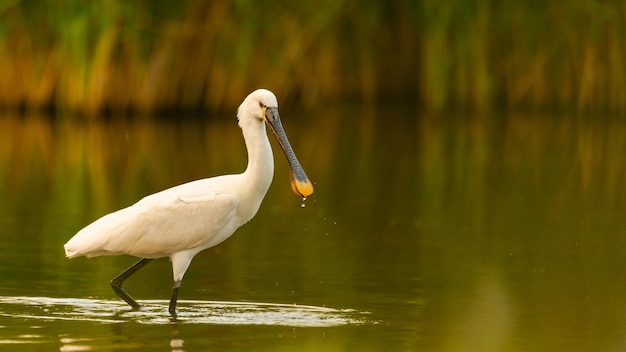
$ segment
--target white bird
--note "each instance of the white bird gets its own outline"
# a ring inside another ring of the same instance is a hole
[[[266,131],[265,123],[270,127],[286,156],[290,167],[292,189],[298,195],[305,198],[313,194],[313,187],[296,157],[283,130],[278,111],[278,103],[274,94],[268,90],[258,89],[248,95],[238,109],[239,126],[242,130],[248,154],[248,166],[242,174],[226,175],[194,181],[173,187],[145,197],[133,205],[104,216],[82,229],[64,245],[66,256],[70,258],[81,256],[89,257],[124,254],[143,258],[110,281],[113,290],[135,310],[141,306],[121,287],[124,281],[152,260],[157,258],[170,257],[173,269],[173,286],[169,307],[169,313],[175,316],[179,287],[193,257],[201,251],[217,245],[227,239],[241,226],[247,222],[256,214],[273,178],[274,168],[273,155]]]

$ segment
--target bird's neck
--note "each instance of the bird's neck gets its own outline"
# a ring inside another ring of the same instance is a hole
[[[256,119],[250,119],[245,126],[241,126],[244,137],[248,155],[248,165],[246,171],[243,173],[245,182],[244,189],[249,197],[257,198],[258,203],[257,208],[261,202],[270,186],[273,177],[274,169],[274,161],[270,143],[267,134],[264,122]]]

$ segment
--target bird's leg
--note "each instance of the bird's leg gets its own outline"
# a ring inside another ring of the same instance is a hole
[[[176,306],[178,297],[179,289],[181,285],[182,281],[180,280],[178,281],[174,281],[169,307],[169,313],[173,316],[175,317],[177,313],[176,312]]]
[[[111,286],[117,295],[125,301],[135,310],[139,309],[140,305],[124,290],[122,286],[125,280],[127,279],[151,261],[154,259],[143,258],[125,270],[113,279],[110,281]]]

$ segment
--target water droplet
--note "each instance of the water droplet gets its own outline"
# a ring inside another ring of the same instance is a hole
[[[305,208],[306,204],[305,206],[306,197],[304,197],[303,196],[302,201],[301,207],[304,208]]]

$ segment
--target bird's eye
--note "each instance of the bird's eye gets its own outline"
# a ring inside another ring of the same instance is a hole
[[[261,102],[259,102],[259,107],[263,108],[264,107],[265,107],[263,103]]]

